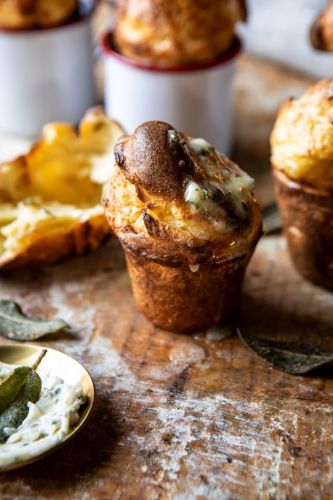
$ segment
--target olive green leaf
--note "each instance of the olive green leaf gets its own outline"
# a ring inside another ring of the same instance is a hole
[[[0,333],[11,340],[22,341],[31,341],[36,340],[46,335],[57,332],[68,326],[64,320],[55,318],[50,320],[44,319],[37,317],[26,316],[22,311],[19,305],[13,301],[5,300],[0,300]]]
[[[14,428],[16,429],[20,426],[27,416],[29,411],[28,403],[29,401],[34,403],[38,401],[40,397],[42,384],[39,375],[32,369],[30,374],[29,374],[24,386],[20,390],[15,399],[5,410],[4,412],[0,414],[0,444],[6,442],[8,435],[5,431],[5,428]]]
[[[17,429],[27,417],[29,411],[28,402],[37,402],[40,397],[42,385],[41,379],[35,370],[40,364],[47,352],[47,349],[42,349],[38,357],[32,367],[21,366],[15,367],[8,377],[0,384],[0,444],[5,442],[8,438],[8,433],[4,430],[7,428],[13,428]]]
[[[14,369],[12,373],[1,383],[0,388],[0,414],[13,402],[22,388],[26,382],[29,376],[32,371],[32,368],[24,366],[21,366]]]
[[[237,328],[238,336],[244,343],[258,355],[270,363],[276,368],[293,375],[301,375],[333,365],[333,352],[328,351],[314,345],[293,342],[275,341],[254,337],[243,333]]]

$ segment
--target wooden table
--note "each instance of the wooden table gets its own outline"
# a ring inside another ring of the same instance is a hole
[[[0,499],[58,498],[63,499],[241,499],[332,498],[333,486],[333,382],[329,378],[293,377],[272,369],[247,349],[232,333],[232,327],[223,327],[193,336],[181,336],[156,329],[135,309],[122,251],[115,240],[96,253],[41,270],[3,276],[0,281],[0,296],[16,299],[28,313],[62,316],[72,327],[72,333],[44,340],[44,344],[62,350],[84,364],[92,374],[97,390],[97,401],[94,413],[86,429],[71,442],[41,462],[18,471],[0,475]],[[302,281],[291,266],[283,237],[276,235],[262,238],[248,271],[239,320],[244,330],[265,337],[305,339],[333,348],[333,295]],[[237,77],[236,158],[244,168],[257,176],[259,200],[266,202],[272,198],[267,141],[278,103],[289,94],[300,94],[309,82],[286,71],[243,56],[239,64]]]

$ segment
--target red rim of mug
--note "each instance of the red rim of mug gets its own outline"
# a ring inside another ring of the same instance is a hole
[[[81,7],[79,7],[79,12],[74,15],[68,20],[62,24],[48,27],[32,28],[20,28],[10,27],[0,26],[0,32],[8,34],[14,33],[15,34],[33,34],[44,33],[69,27],[80,23],[90,18],[94,11],[99,0],[90,0],[89,5],[85,5],[81,1]]]
[[[236,36],[235,36],[229,49],[216,58],[206,62],[194,64],[166,67],[161,67],[153,65],[147,65],[129,58],[119,53],[113,46],[113,36],[112,32],[107,32],[102,36],[100,44],[103,53],[107,56],[112,57],[132,67],[143,70],[164,73],[181,73],[199,71],[223,65],[229,62],[233,59],[240,53],[242,46],[240,39]]]

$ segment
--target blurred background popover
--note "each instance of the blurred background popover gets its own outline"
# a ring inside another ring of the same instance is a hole
[[[212,60],[230,47],[234,35],[235,25],[239,20],[245,20],[246,16],[245,0],[171,0],[167,2],[163,0],[120,0],[114,34],[115,42],[117,50],[128,57],[149,64],[166,66],[181,65]]]
[[[319,50],[329,51],[333,51],[333,0],[328,0],[327,4],[325,8],[319,15],[314,22],[312,26],[310,35],[313,47]]]
[[[281,170],[287,174],[289,178],[321,190],[333,192],[333,128],[332,124],[333,118],[333,77],[321,81],[310,87],[300,99],[290,99],[281,107],[271,136],[272,154],[272,163],[275,169]]]
[[[79,4],[79,0],[0,0],[0,27],[14,28],[18,29],[29,28],[45,28],[59,25],[65,22],[77,11]]]
[[[279,113],[271,137],[273,174],[275,179],[277,200],[290,253],[295,266],[303,277],[323,287],[333,288],[333,175],[332,171],[333,149],[333,77],[312,85],[300,99],[290,100],[283,105]]]

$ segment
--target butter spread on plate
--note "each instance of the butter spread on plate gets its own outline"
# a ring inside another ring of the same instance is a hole
[[[76,384],[72,386],[65,383],[62,379],[51,374],[48,375],[42,378],[42,389],[40,399],[35,403],[28,402],[29,411],[27,417],[17,429],[9,428],[5,428],[5,432],[9,435],[8,439],[5,444],[0,445],[0,470],[9,466],[17,462],[22,462],[36,457],[46,452],[62,442],[80,420],[79,409],[86,402],[81,384]],[[0,363],[0,380],[7,377],[9,373],[9,365],[12,369],[16,366]]]

